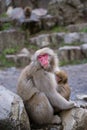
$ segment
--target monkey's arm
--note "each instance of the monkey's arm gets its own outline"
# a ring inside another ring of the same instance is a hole
[[[62,96],[67,100],[69,100],[71,92],[71,90],[69,86],[67,85],[69,84],[66,84],[62,86],[58,86],[61,87],[59,92],[61,96]]]
[[[75,107],[75,103],[72,101],[67,101],[65,98],[64,100],[64,96],[63,98],[55,89],[51,91],[50,89],[50,93],[47,95],[49,100],[50,100],[50,101],[52,105],[53,106],[57,108],[62,110],[65,109],[69,109]]]
[[[21,75],[26,75],[28,77],[33,76],[31,75],[35,75],[34,74],[37,70],[41,68],[40,64],[36,61],[34,62],[33,60],[29,65],[24,68],[24,70],[23,70]]]
[[[17,92],[20,96],[20,98],[21,96],[24,101],[31,99],[30,98],[36,93],[40,91],[36,88],[35,87],[31,78],[30,79],[26,80],[28,79],[20,79],[22,80],[19,79],[18,83]]]

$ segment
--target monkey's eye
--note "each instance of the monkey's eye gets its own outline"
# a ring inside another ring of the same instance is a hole
[[[43,55],[39,55],[38,58],[47,57],[48,57],[48,54],[41,54]]]

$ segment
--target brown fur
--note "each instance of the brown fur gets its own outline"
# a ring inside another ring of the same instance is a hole
[[[58,85],[57,90],[66,100],[69,100],[70,98],[71,91],[70,87],[68,83],[68,76],[66,72],[62,70],[58,71],[55,73]]]
[[[31,8],[29,7],[25,7],[24,12],[26,18],[29,18],[31,15]]]
[[[17,89],[18,93],[22,98],[25,104],[26,108],[27,111],[33,122],[39,124],[55,123],[59,123],[60,122],[59,117],[53,114],[54,112],[54,107],[58,108],[56,109],[61,109],[61,110],[65,109],[69,109],[74,107],[75,106],[74,102],[70,101],[70,102],[66,100],[58,93],[56,89],[57,85],[56,79],[55,78],[54,71],[58,71],[59,70],[58,63],[58,59],[56,55],[51,49],[47,48],[43,48],[35,52],[35,53],[30,64],[26,67],[25,67],[20,76],[18,81],[18,85]],[[37,57],[42,54],[43,54],[45,53],[49,54],[50,59],[49,64],[47,68],[42,67],[40,63],[38,62]],[[52,66],[50,62],[54,63],[52,64]],[[51,61],[52,60],[54,61]]]

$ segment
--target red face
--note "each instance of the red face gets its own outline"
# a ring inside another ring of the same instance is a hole
[[[43,66],[45,68],[49,66],[49,55],[47,54],[43,54],[38,56],[38,61],[40,62],[41,66]]]

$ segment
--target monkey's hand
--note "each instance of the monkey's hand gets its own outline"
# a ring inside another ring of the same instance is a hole
[[[76,108],[80,108],[80,104],[75,102],[74,103],[74,107]]]
[[[36,61],[33,63],[37,71],[38,70],[42,68],[39,62],[37,61]]]
[[[32,62],[29,67],[30,67],[29,70],[29,75],[31,75],[31,76],[35,74],[37,71],[37,70],[41,69],[41,68],[40,64],[36,61],[32,61]]]

